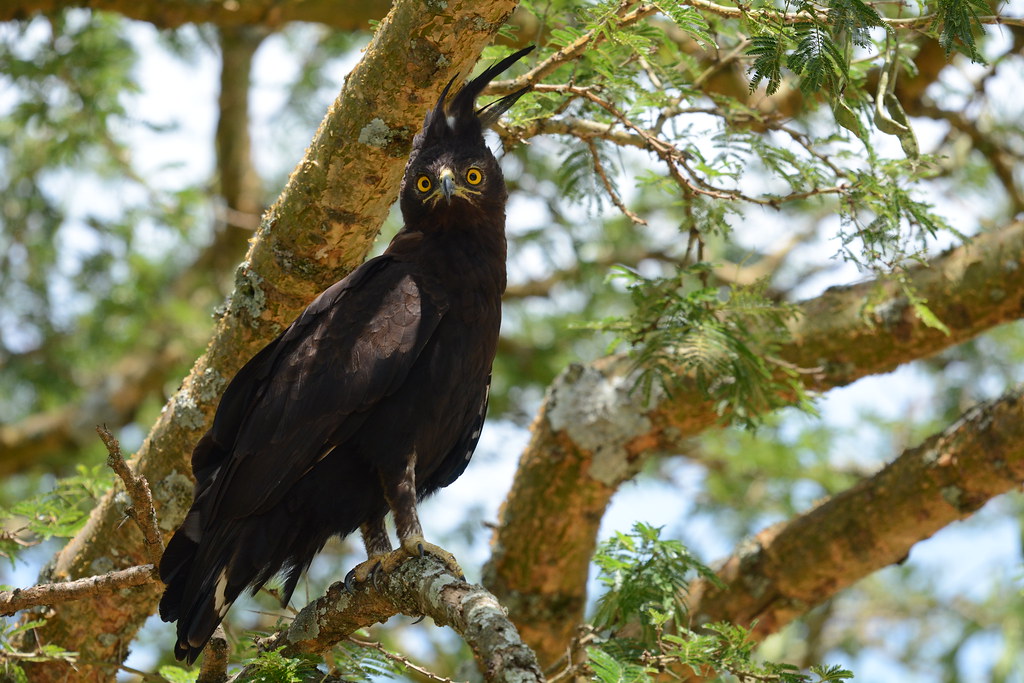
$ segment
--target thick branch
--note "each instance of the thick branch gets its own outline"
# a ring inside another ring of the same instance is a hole
[[[388,619],[397,614],[429,616],[439,626],[449,625],[462,637],[472,650],[486,681],[543,681],[534,653],[524,644],[496,598],[481,587],[468,584],[452,575],[440,561],[428,556],[408,561],[378,581],[377,588],[364,587],[352,593],[347,592],[342,581],[332,585],[324,596],[312,602],[299,613],[289,628],[260,644],[261,649],[271,650],[284,646],[284,655],[324,652],[357,630]],[[246,673],[244,669],[235,680],[244,680]]]
[[[629,359],[616,356],[569,368],[551,386],[532,428],[532,439],[523,455],[495,535],[493,556],[485,571],[485,584],[509,608],[512,619],[545,666],[561,656],[583,614],[587,573],[602,513],[618,486],[637,472],[646,456],[661,451],[678,452],[680,442],[719,422],[715,407],[692,383],[683,382],[670,399],[662,396],[648,406],[633,389],[636,380]],[[792,328],[792,341],[781,349],[780,358],[802,368],[818,368],[818,372],[801,375],[808,389],[823,391],[850,383],[867,375],[888,372],[901,364],[929,356],[1024,314],[1024,223],[1015,223],[1001,230],[976,236],[971,244],[955,249],[908,273],[912,285],[950,330],[948,336],[923,324],[893,282],[870,282],[832,289],[800,306],[802,314]]]
[[[878,473],[794,519],[762,531],[727,560],[718,574],[727,587],[720,589],[700,580],[692,584],[688,603],[696,624],[725,620],[750,627],[755,638],[763,638],[865,576],[905,558],[913,545],[948,525],[971,515],[989,500],[1024,483],[1024,385],[996,400],[975,406],[949,428],[904,453]]]
[[[234,291],[205,352],[162,413],[136,457],[134,469],[151,481],[163,530],[171,530],[181,522],[190,501],[189,453],[211,418],[215,406],[227,382],[244,361],[264,345],[320,291],[362,262],[393,202],[413,134],[422,121],[423,111],[455,73],[469,73],[481,50],[513,10],[514,0],[449,0],[443,15],[432,15],[416,0],[400,0],[378,29],[361,62],[353,70],[279,199],[267,212],[244,262],[237,270]],[[118,600],[88,600],[66,604],[24,640],[26,649],[49,641],[83,653],[83,661],[116,661],[157,602],[158,590],[155,586]],[[94,561],[123,566],[142,563],[141,544],[129,525],[117,529],[122,516],[110,493],[93,512],[86,526],[59,554],[42,581],[67,580],[93,574]],[[58,663],[33,665],[33,680],[64,680],[67,669]],[[102,670],[79,669],[78,680],[104,680],[106,675]]]

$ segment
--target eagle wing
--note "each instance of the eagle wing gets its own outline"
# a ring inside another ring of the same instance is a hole
[[[443,294],[414,277],[408,265],[383,256],[368,263],[323,293],[276,341],[242,370],[222,399],[217,418],[210,435],[219,448],[230,452],[213,482],[208,519],[243,517],[275,505],[298,479],[357,429],[374,404],[399,389],[447,309]]]

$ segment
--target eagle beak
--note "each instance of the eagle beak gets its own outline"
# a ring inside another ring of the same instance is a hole
[[[439,177],[440,189],[447,203],[450,203],[451,199],[454,194],[456,189],[454,175],[451,169],[446,167],[441,170]]]

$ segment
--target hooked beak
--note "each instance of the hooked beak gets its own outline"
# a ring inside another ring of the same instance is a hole
[[[445,167],[440,172],[439,177],[440,189],[445,199],[446,203],[450,203],[451,199],[454,194],[456,189],[454,175],[451,169]]]

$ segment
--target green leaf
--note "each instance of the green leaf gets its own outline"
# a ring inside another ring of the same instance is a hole
[[[890,30],[876,10],[861,0],[829,0],[826,20],[832,29],[833,35],[838,36],[844,32],[849,34],[854,43],[862,47],[869,47],[871,43],[870,36],[867,29],[872,27],[883,26]]]
[[[839,95],[833,100],[832,107],[834,118],[839,125],[854,133],[857,137],[863,141],[867,142],[867,134],[864,127],[856,113],[846,102],[843,96]]]
[[[979,14],[987,14],[990,10],[989,4],[983,0],[937,0],[937,4],[933,26],[938,25],[940,32],[939,42],[948,54],[954,49],[960,48],[975,62],[984,63],[984,60],[976,48],[975,33],[982,30]]]
[[[621,661],[602,649],[590,646],[587,651],[590,666],[597,678],[603,683],[641,683],[652,680],[651,674],[655,673],[655,669],[626,661]]]
[[[812,94],[824,88],[834,92],[840,90],[839,86],[845,79],[847,71],[846,61],[839,47],[825,28],[819,24],[808,22],[796,24],[797,46],[787,59],[787,64],[793,72],[801,75],[800,88],[806,94]]]
[[[751,46],[746,53],[756,57],[750,68],[751,76],[750,88],[751,92],[756,89],[761,80],[767,80],[766,93],[771,96],[776,93],[781,83],[781,76],[782,61],[785,54],[785,46],[782,36],[777,34],[764,34],[751,37]]]
[[[652,627],[659,628],[668,621],[679,624],[684,622],[685,606],[682,601],[692,576],[701,576],[713,582],[718,581],[713,572],[699,561],[678,541],[660,539],[661,528],[638,522],[629,534],[618,533],[600,545],[594,559],[600,571],[598,580],[608,588],[598,600],[593,623],[600,628],[616,628],[638,619],[648,637],[652,634]]]
[[[176,666],[170,665],[163,665],[158,670],[159,675],[163,677],[172,683],[194,683],[198,676],[200,670],[197,668],[191,670]]]

